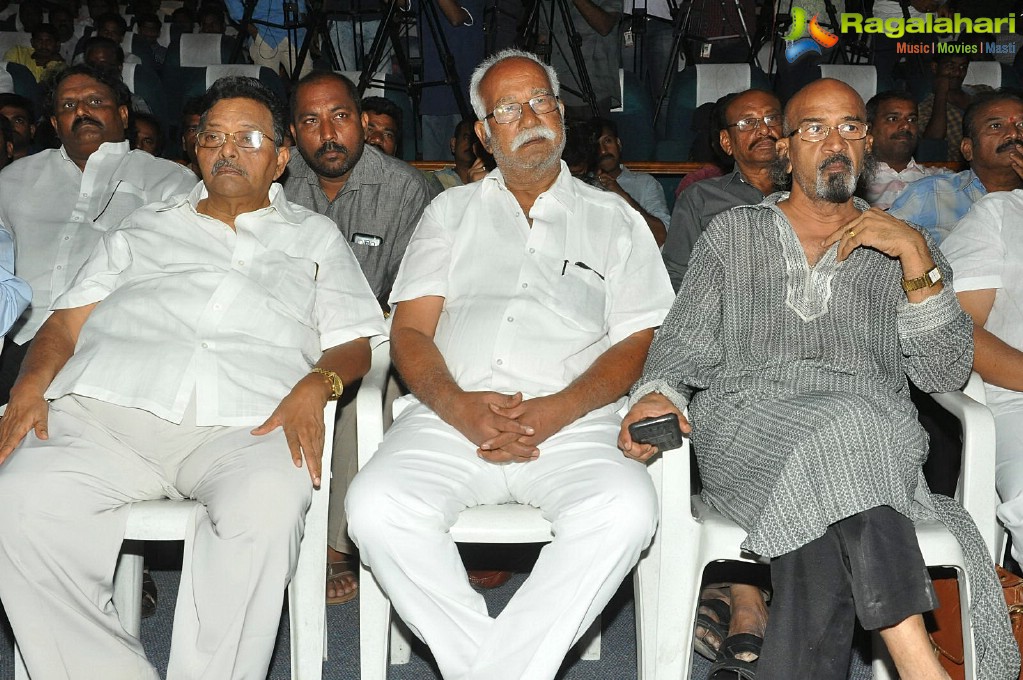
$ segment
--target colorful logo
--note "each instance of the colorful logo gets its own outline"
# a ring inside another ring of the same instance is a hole
[[[792,23],[790,32],[782,38],[788,43],[785,52],[786,58],[789,63],[794,63],[804,56],[811,53],[822,54],[822,49],[834,47],[838,43],[839,37],[820,26],[816,13],[808,23],[807,18],[807,12],[801,7],[795,6],[791,8]],[[808,30],[810,37],[804,37]]]

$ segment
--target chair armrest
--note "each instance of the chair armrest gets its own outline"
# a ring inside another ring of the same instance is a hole
[[[362,469],[379,446],[383,437],[383,395],[390,368],[389,341],[384,335],[371,338],[372,354],[371,368],[363,378],[356,399],[356,411],[358,435],[358,467]]]
[[[994,561],[998,561],[998,552],[1002,539],[995,512],[997,497],[995,482],[995,426],[993,416],[986,406],[963,392],[933,393],[935,401],[961,422],[963,443],[961,469],[956,496],[974,520]],[[975,393],[973,378],[965,389]]]

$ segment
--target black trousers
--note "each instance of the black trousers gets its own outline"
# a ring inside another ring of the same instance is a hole
[[[18,345],[9,337],[4,337],[3,342],[3,350],[0,354],[0,404],[8,404],[10,390],[17,378],[22,363],[28,350],[31,340],[23,345]]]
[[[883,506],[865,511],[831,525],[822,537],[771,561],[773,596],[763,650],[758,663],[758,680],[846,680],[849,666],[856,617],[865,629],[873,630],[897,624],[911,615],[929,611],[938,605],[919,549],[912,521],[889,507]]]

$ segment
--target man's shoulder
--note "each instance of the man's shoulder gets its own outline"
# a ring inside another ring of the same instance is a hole
[[[125,155],[125,167],[134,173],[127,178],[134,181],[140,181],[155,188],[166,182],[175,182],[181,184],[189,184],[193,186],[198,183],[199,179],[188,167],[167,159],[155,157],[145,151],[137,150],[131,150]],[[138,175],[134,174],[138,170]]]
[[[1001,191],[989,193],[979,198],[974,202],[970,212],[976,214],[986,212],[1001,216],[1012,216],[1014,222],[1023,211],[1023,188],[1009,191]]]
[[[403,161],[384,154],[371,145],[365,144],[363,155],[353,172],[353,179],[361,183],[374,182],[384,183],[394,186],[419,189],[426,193],[427,189],[426,180],[420,171]]]
[[[903,193],[905,195],[922,194],[947,190],[956,190],[970,183],[974,176],[971,170],[965,170],[957,173],[951,173],[931,174],[914,181],[907,186]]]

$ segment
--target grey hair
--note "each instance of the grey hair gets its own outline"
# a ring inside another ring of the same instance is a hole
[[[480,93],[480,86],[483,79],[492,67],[508,59],[517,58],[530,60],[543,68],[549,81],[554,95],[558,97],[560,89],[559,79],[556,70],[551,66],[543,62],[536,54],[526,51],[513,48],[507,48],[490,56],[481,62],[474,70],[471,78],[469,92],[471,105],[478,119],[484,123],[486,134],[490,136],[489,126],[486,118],[488,111]]]

